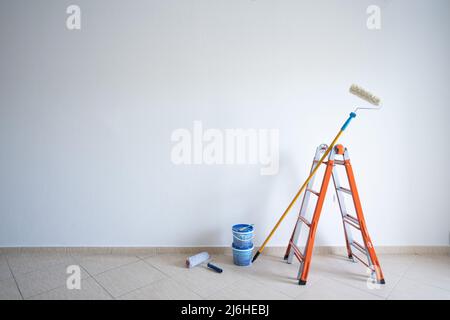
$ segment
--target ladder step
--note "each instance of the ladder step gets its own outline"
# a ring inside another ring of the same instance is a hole
[[[373,267],[370,266],[369,263],[368,263],[358,256],[359,255],[353,254],[352,256],[358,260],[368,268],[372,271],[374,271]]]
[[[345,161],[343,160],[334,160],[334,164],[343,165],[345,165]],[[322,164],[328,164],[328,161],[323,161]],[[315,163],[316,163],[320,162],[317,160],[312,161]]]
[[[360,226],[358,220],[354,217],[348,214],[347,213],[344,217],[343,215],[343,221],[349,225],[359,230],[360,230]]]
[[[294,241],[290,241],[291,248],[294,252],[294,254],[300,262],[303,262],[304,261],[304,257],[302,253],[301,253],[299,249],[293,242]]]
[[[367,251],[362,245],[355,241],[354,240],[351,244],[351,245],[362,253],[366,255],[367,255]]]
[[[320,193],[311,189],[307,189],[305,190],[311,193],[316,195],[317,196],[321,195],[320,194]]]
[[[349,214],[345,214],[344,217],[345,218],[359,225],[359,220],[355,217]]]
[[[340,187],[336,188],[336,190],[347,193],[348,194],[352,195],[352,194],[351,190],[348,189],[343,187]]]
[[[311,223],[304,217],[299,215],[298,218],[300,220],[304,223],[309,227],[311,226]]]

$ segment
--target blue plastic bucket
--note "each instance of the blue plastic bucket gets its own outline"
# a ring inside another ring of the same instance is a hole
[[[253,252],[254,246],[250,247],[252,248],[242,249],[237,248],[233,245],[232,244],[233,256],[233,261],[235,265],[242,266],[247,266],[251,265],[251,263]]]
[[[254,237],[254,228],[252,225],[246,224],[237,224],[232,226],[233,240],[233,246],[238,249],[248,249],[252,247],[253,246],[253,242],[252,241]]]

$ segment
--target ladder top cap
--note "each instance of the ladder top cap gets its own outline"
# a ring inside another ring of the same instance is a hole
[[[335,146],[335,150],[336,154],[342,155],[344,154],[344,150],[345,150],[343,145],[341,144],[339,144]]]

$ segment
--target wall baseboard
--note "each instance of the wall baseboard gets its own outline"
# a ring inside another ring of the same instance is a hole
[[[216,247],[199,246],[197,247],[0,247],[0,254],[17,253],[65,253],[74,254],[91,253],[108,254],[112,253],[121,254],[132,254],[146,256],[158,254],[174,254],[178,253],[185,254],[194,254],[203,251],[207,251],[213,254],[231,254],[231,248],[218,246]],[[379,254],[405,254],[428,255],[450,255],[450,246],[377,246],[375,251]],[[325,255],[329,254],[346,255],[346,248],[342,246],[319,246],[314,248],[314,254]],[[283,256],[286,249],[285,247],[266,247],[264,253],[268,255]]]

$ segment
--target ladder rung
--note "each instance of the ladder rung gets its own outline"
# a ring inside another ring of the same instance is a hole
[[[304,261],[304,257],[303,255],[295,244],[291,241],[290,240],[291,249],[295,250],[294,251],[294,254],[300,262],[303,262]]]
[[[344,218],[346,218],[351,221],[354,222],[354,223],[359,225],[359,220],[355,217],[347,213],[347,214],[344,215]]]
[[[337,190],[340,191],[344,192],[348,194],[352,195],[351,189],[350,191],[349,189],[342,187],[338,187]]]
[[[309,227],[310,227],[311,223],[304,217],[299,215],[298,218],[300,220],[304,223]]]
[[[356,258],[367,267],[371,270],[374,271],[372,267],[370,266],[369,265],[369,264],[357,255],[353,253],[352,256]]]
[[[310,192],[316,195],[317,196],[321,195],[320,194],[320,193],[311,189],[306,189],[306,191]]]
[[[355,241],[354,240],[351,244],[354,248],[358,249],[361,253],[366,254],[367,254],[367,251],[362,245]]]
[[[345,165],[345,161],[341,160],[334,160],[334,163],[340,165]]]
[[[328,162],[329,161],[324,161],[320,164],[327,164]],[[320,161],[318,160],[314,160],[313,163],[317,163]]]
[[[360,228],[359,223],[356,223],[347,217],[349,216],[347,214],[345,217],[344,215],[343,221],[349,225],[359,230],[360,230]]]

